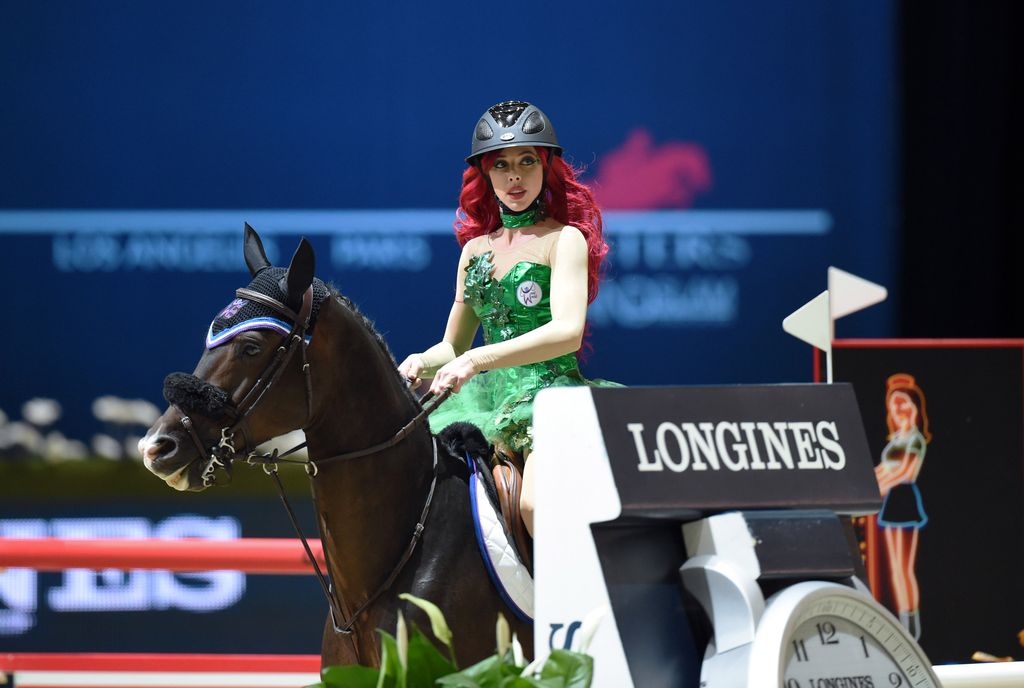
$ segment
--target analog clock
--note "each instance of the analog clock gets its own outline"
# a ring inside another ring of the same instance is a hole
[[[925,654],[894,617],[871,597],[855,589],[829,582],[807,581],[785,588],[768,599],[750,647],[748,681],[750,686],[778,686],[782,688],[942,688]]]

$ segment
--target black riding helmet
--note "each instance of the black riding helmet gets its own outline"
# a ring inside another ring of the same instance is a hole
[[[553,126],[545,114],[535,106],[523,101],[506,101],[490,107],[480,118],[474,130],[470,154],[465,161],[472,165],[478,164],[481,155],[494,150],[517,146],[540,146],[550,148],[555,155],[560,155],[562,151]]]

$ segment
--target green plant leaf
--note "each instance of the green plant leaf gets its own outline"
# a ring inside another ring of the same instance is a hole
[[[408,665],[406,677],[406,688],[433,688],[437,679],[454,673],[457,669],[418,628],[415,624],[411,624],[411,631],[408,643]]]
[[[593,658],[587,655],[565,650],[553,650],[541,670],[540,679],[557,678],[562,679],[562,683],[556,684],[565,688],[588,688],[591,684],[593,676]]]
[[[452,633],[440,608],[436,605],[426,600],[419,598],[408,593],[401,593],[398,598],[409,602],[418,607],[426,613],[431,623],[431,630],[435,637],[448,647],[448,648],[454,664],[454,651],[452,645]]]
[[[378,629],[378,633],[381,638],[381,665],[376,688],[405,688],[405,672],[399,661],[397,642],[395,638],[386,632]]]
[[[449,686],[453,688],[482,688],[481,685],[471,678],[464,676],[460,673],[447,676],[440,679],[439,678],[435,685],[444,686]]]
[[[321,673],[323,683],[318,684],[324,688],[375,688],[378,683],[378,669],[356,665],[326,667]]]
[[[503,668],[504,662],[496,656],[491,656],[455,674],[441,678],[436,682],[440,685],[455,686],[462,688],[498,688],[504,675]]]
[[[538,678],[522,676],[511,676],[502,680],[499,688],[561,688],[565,685],[562,680],[557,678],[538,679]]]
[[[432,688],[438,685],[453,688],[589,688],[593,678],[593,659],[586,654],[565,650],[555,650],[544,660],[540,659],[530,665],[528,674],[516,662],[518,639],[513,635],[511,644],[513,651],[491,656],[456,674],[456,665],[414,624],[399,624],[399,639],[379,629],[381,645],[381,666],[379,670],[361,666],[326,667],[321,674],[322,682],[306,688]],[[434,635],[452,652],[451,633],[439,608],[428,602],[407,594],[400,596],[425,611],[430,619]],[[499,622],[495,632],[500,644],[503,639],[504,630]]]

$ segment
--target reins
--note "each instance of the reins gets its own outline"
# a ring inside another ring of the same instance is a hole
[[[451,394],[450,390],[446,390],[439,395],[427,394],[420,400],[421,406],[420,412],[389,439],[385,441],[364,449],[344,453],[327,457],[314,461],[309,459],[284,461],[285,457],[306,447],[307,443],[303,442],[280,454],[275,451],[260,455],[253,453],[246,455],[245,461],[251,465],[275,463],[279,462],[300,464],[307,466],[307,471],[314,477],[318,472],[317,462],[321,464],[331,461],[357,458],[381,452],[396,445],[404,439],[438,407]]]
[[[333,587],[321,570],[293,511],[278,474],[277,464],[287,456],[305,447],[305,441],[278,456],[277,450],[261,455],[250,453],[245,459],[251,465],[262,464],[265,472],[272,478],[293,527],[301,541],[327,600],[332,614],[332,623],[336,632],[347,635],[351,633],[356,619],[392,585],[412,555],[422,535],[431,506],[437,479],[438,458],[437,439],[432,435],[431,440],[433,453],[432,476],[427,496],[411,538],[398,562],[383,583],[341,624],[338,619],[345,620],[339,604],[333,593]],[[405,438],[437,408],[450,394],[450,390],[445,390],[442,394],[428,396],[419,413],[388,440],[364,449],[318,459],[319,463],[364,457],[383,451],[396,445]],[[304,465],[311,480],[318,474],[317,462],[307,459],[287,462]],[[326,561],[327,553],[325,548],[324,555]]]
[[[432,437],[433,458],[432,477],[428,494],[411,538],[398,562],[383,583],[357,609],[344,623],[339,623],[339,618],[343,619],[340,606],[333,593],[333,587],[320,568],[288,500],[282,483],[278,475],[276,463],[272,464],[274,468],[265,471],[273,480],[292,525],[301,541],[327,599],[331,611],[334,630],[339,633],[350,634],[357,618],[392,585],[412,555],[422,535],[431,506],[437,479],[438,454],[436,437]],[[317,474],[310,473],[311,479]],[[326,561],[327,553],[325,548],[324,555]]]
[[[279,301],[263,294],[244,288],[236,289],[236,296],[262,304],[289,318],[293,324],[291,331],[283,338],[268,366],[235,407],[226,410],[233,424],[222,428],[219,443],[207,449],[188,415],[176,405],[182,416],[181,422],[202,456],[209,456],[201,474],[204,487],[216,485],[216,472],[219,467],[229,473],[234,460],[243,460],[250,465],[261,465],[265,473],[272,478],[293,527],[302,544],[328,602],[335,632],[347,635],[351,634],[356,621],[395,581],[412,555],[424,531],[435,491],[438,474],[438,450],[436,437],[430,436],[433,452],[432,477],[427,496],[409,542],[398,561],[382,584],[345,620],[340,601],[335,595],[333,586],[321,569],[298,522],[278,474],[278,463],[303,464],[311,481],[319,472],[318,464],[369,456],[392,448],[408,437],[452,393],[450,388],[437,395],[427,394],[420,400],[421,410],[389,439],[366,448],[317,459],[294,460],[285,458],[306,447],[307,443],[303,442],[280,454],[277,449],[260,455],[253,451],[243,454],[235,447],[235,434],[240,431],[246,446],[251,446],[248,418],[281,376],[297,349],[301,352],[306,391],[307,424],[311,416],[313,407],[311,373],[306,354],[306,339],[312,308],[312,286],[304,294],[300,311],[296,313]]]

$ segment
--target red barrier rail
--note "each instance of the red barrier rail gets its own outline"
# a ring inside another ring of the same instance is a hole
[[[309,574],[313,569],[299,540],[293,539],[246,538],[231,540],[180,539],[176,540],[142,539],[99,539],[77,540],[53,538],[25,539],[0,538],[0,568],[21,567],[44,571],[62,571],[69,568],[104,569],[154,569],[181,572],[223,570],[234,570],[257,574]],[[310,546],[322,567],[324,563],[321,542],[311,541]]]
[[[207,688],[222,686],[273,687],[299,687],[319,681],[320,656],[314,655],[236,655],[185,654],[83,653],[0,653],[0,685],[7,674],[19,688],[57,688],[115,686],[178,688],[201,686]]]
[[[0,653],[0,671],[46,670],[61,671],[181,671],[300,672],[319,673],[320,655],[272,655],[226,654],[149,653]]]

